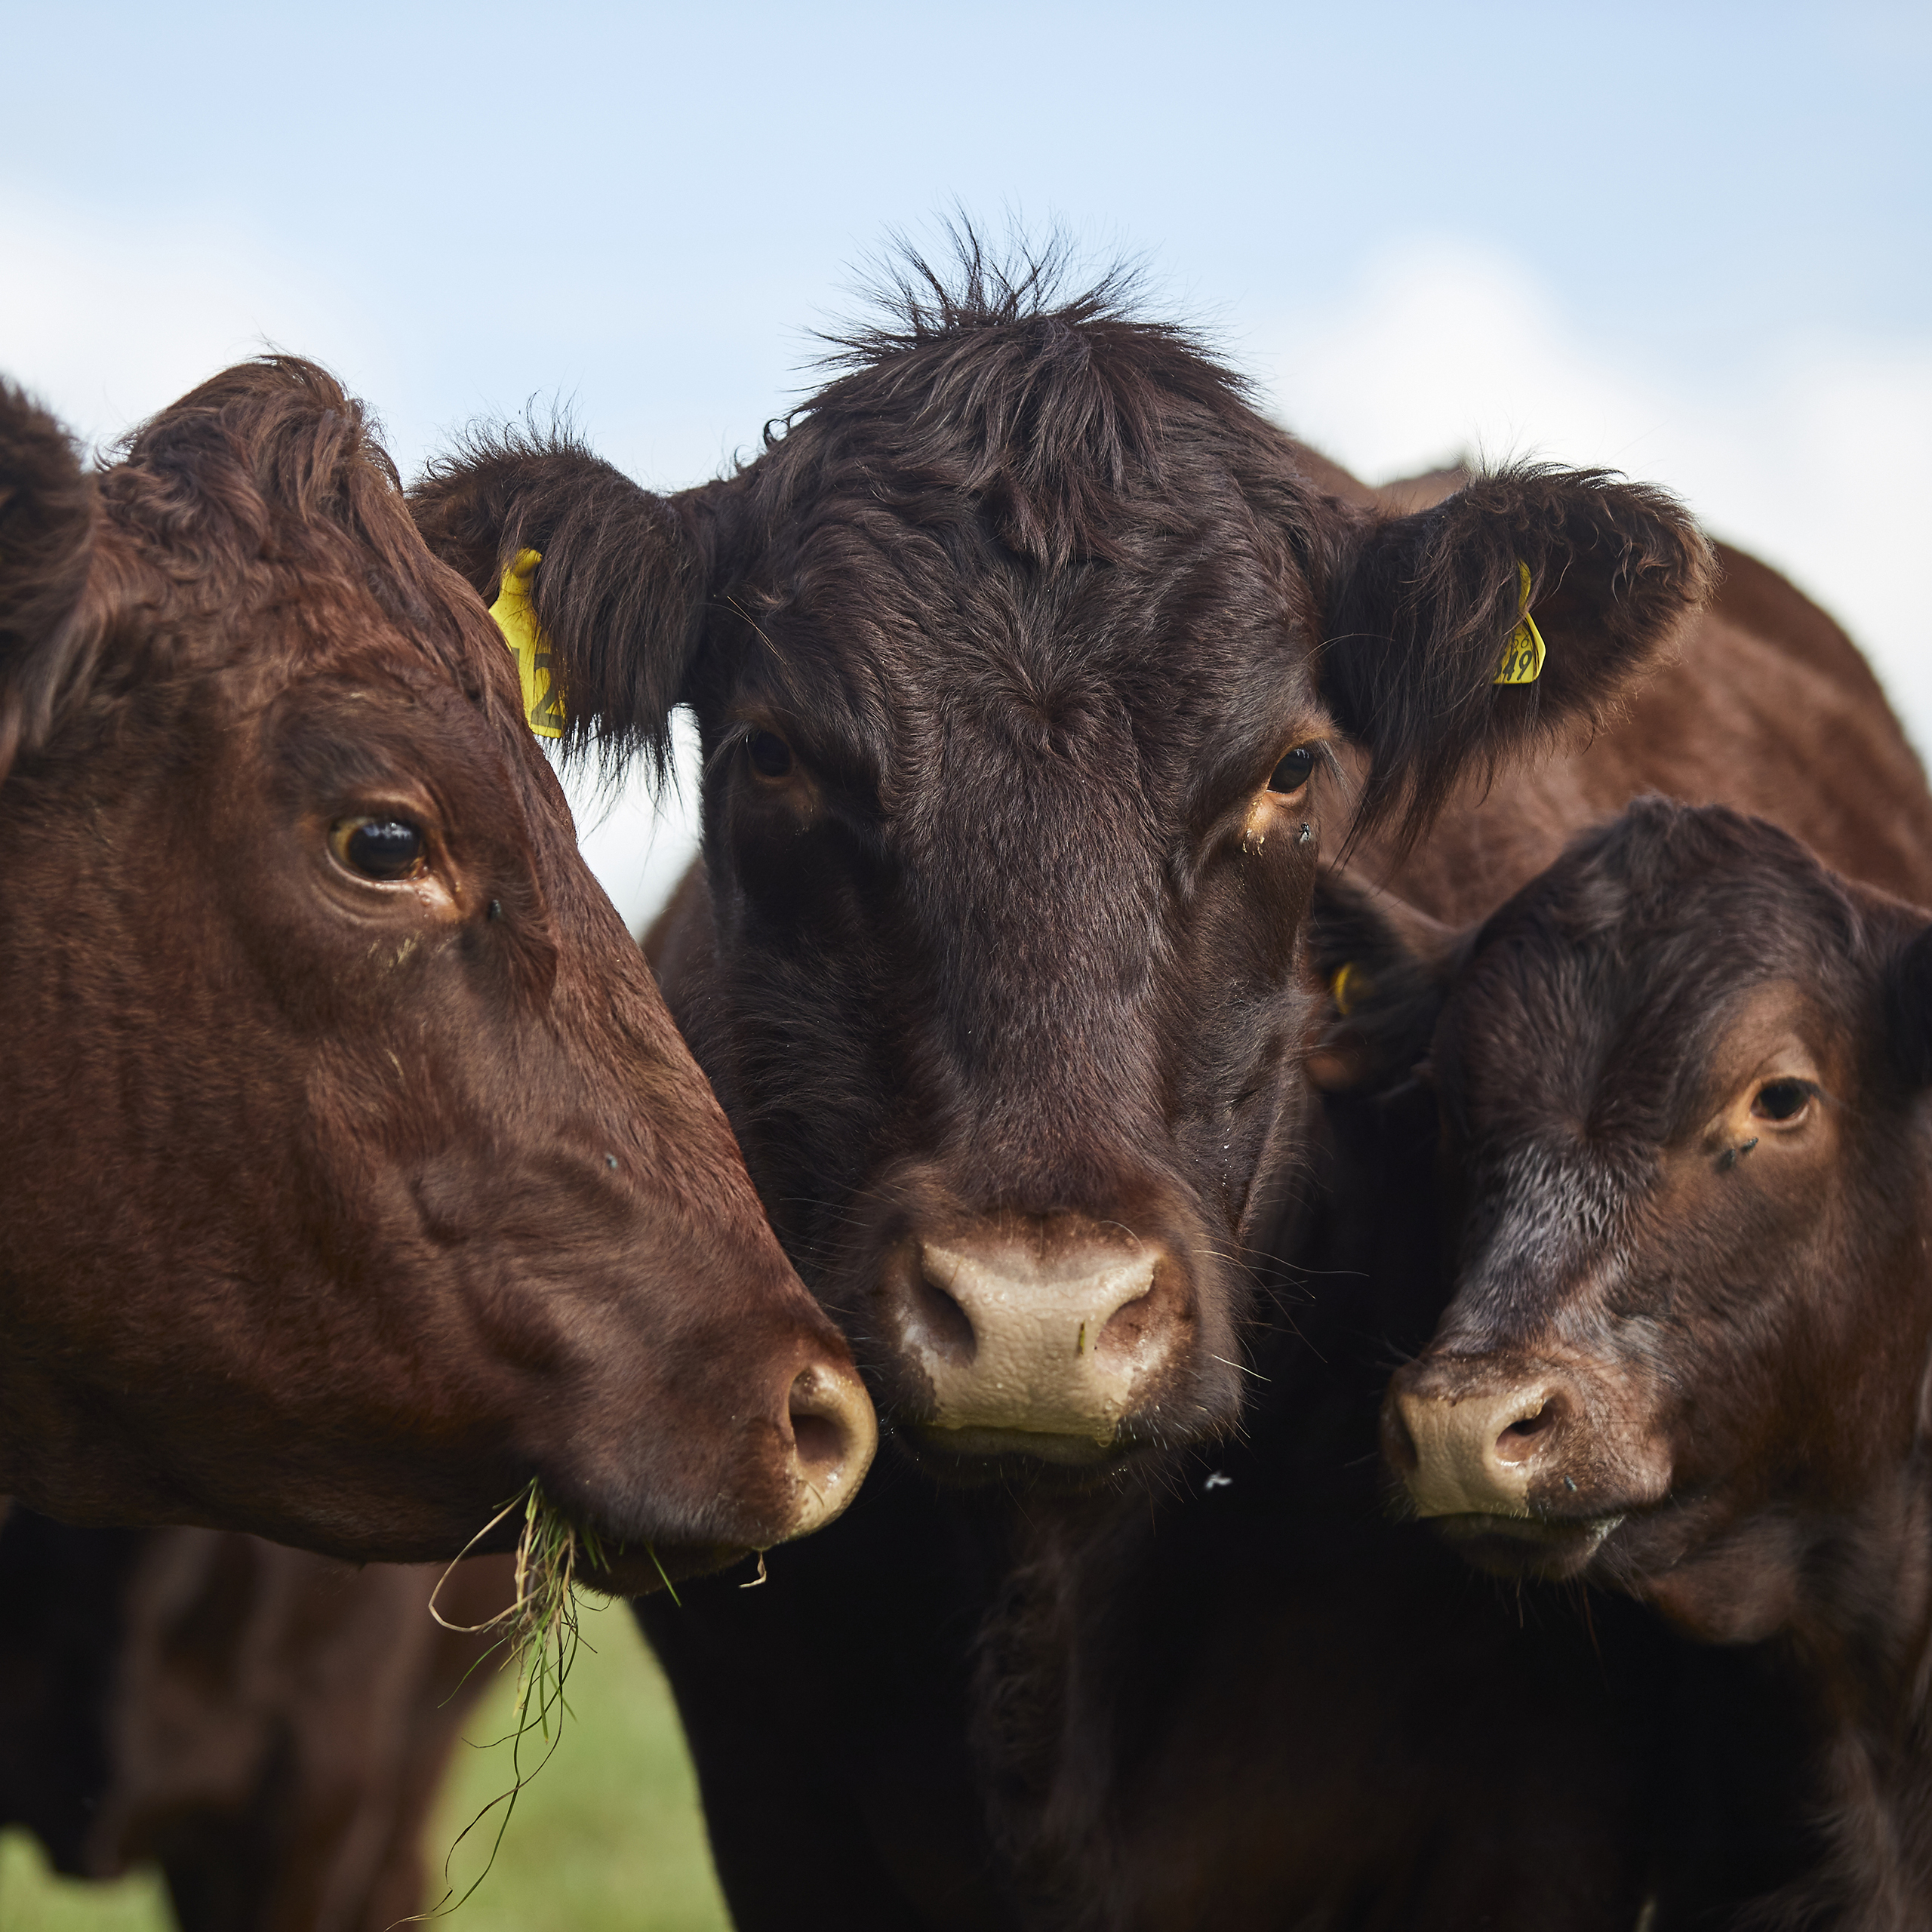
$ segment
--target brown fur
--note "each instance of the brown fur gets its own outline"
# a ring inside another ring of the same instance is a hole
[[[1386,1523],[1375,1468],[1377,1409],[1389,1360],[1424,1342],[1443,1297],[1427,1207],[1430,1096],[1371,1106],[1339,1095],[1302,1142],[1309,1168],[1260,1264],[1281,1317],[1256,1351],[1245,1438],[1190,1461],[1188,1485],[1155,1502],[940,1500],[904,1475],[879,1478],[846,1521],[786,1558],[785,1594],[768,1599],[700,1589],[704,1626],[640,1611],[673,1675],[699,1761],[720,1868],[742,1924],[795,1923],[796,1900],[774,1875],[814,1854],[841,1877],[839,1921],[859,1926],[1629,1926],[1654,1899],[1666,1924],[1733,1911],[1823,1857],[1804,1808],[1802,1736],[1758,1658],[1683,1644],[1624,1604],[1537,1601],[1462,1578],[1423,1530]],[[1735,783],[1893,867],[1913,863],[1924,783],[1876,688],[1835,626],[1761,567],[1734,553],[1715,610],[1623,724],[1545,774],[1500,777],[1484,814],[1453,808],[1410,859],[1398,881],[1447,912],[1502,890],[1612,788],[1658,774],[1700,792]],[[786,1781],[764,1772],[778,1749],[768,1713],[781,1685],[860,1809],[801,1812]],[[1337,1036],[1407,1069],[1426,1048],[1427,1027],[1377,1026],[1374,1004]],[[1317,922],[1315,969],[1325,979],[1384,923],[1337,932],[1331,909]],[[1795,708],[1748,710],[1727,681],[1747,673]],[[668,952],[697,929],[696,886],[660,935]],[[1823,713],[1851,755],[1810,745],[1805,720]],[[1700,774],[1687,747],[1708,711],[1713,764]],[[1512,789],[1549,803],[1521,821],[1503,807]],[[1404,931],[1426,934],[1428,915],[1401,906]]]
[[[276,357],[220,375],[140,429],[106,469],[85,470],[59,426],[12,391],[0,393],[0,818],[9,904],[0,957],[10,1046],[0,1062],[0,1161],[8,1177],[0,1263],[0,1487],[40,1510],[80,1523],[181,1521],[258,1531],[339,1555],[451,1556],[530,1479],[614,1547],[639,1588],[656,1576],[642,1543],[689,1562],[781,1534],[795,1503],[788,1390],[808,1366],[844,1374],[845,1347],[793,1278],[762,1220],[728,1131],[619,921],[579,859],[564,798],[523,725],[509,657],[475,594],[423,548],[359,407],[314,365]],[[431,860],[421,888],[375,888],[330,856],[332,823],[373,811],[423,826]]]
[[[1400,1389],[1509,1376],[1519,1361],[1554,1371],[1523,1531],[1477,1535],[1452,1518],[1444,1525],[1489,1567],[1580,1577],[1642,1598],[1702,1641],[1761,1646],[1813,1723],[1822,1847],[1808,1872],[1764,1899],[1752,1924],[1916,1927],[1932,1914],[1932,1490],[1927,1484],[1926,1389],[1932,1374],[1932,1210],[1924,1092],[1932,1078],[1932,931],[1924,913],[1838,878],[1762,822],[1650,802],[1585,838],[1471,935],[1456,952],[1432,1057],[1460,1175],[1457,1290],[1428,1348],[1397,1380]],[[1803,1078],[1816,1091],[1801,1115],[1764,1117],[1753,1097],[1767,1081]]]
[[[934,1228],[1127,1229],[1165,1257],[1150,1305],[1174,1340],[1106,1447],[1126,1457],[1225,1432],[1238,1417],[1249,1289],[1239,1255],[1277,1210],[1269,1176],[1293,1169],[1302,1098],[1289,1066],[1309,1012],[1294,961],[1319,851],[1373,826],[1399,848],[1465,773],[1497,768],[1613,713],[1618,692],[1678,633],[1709,586],[1709,553],[1682,510],[1659,494],[1592,473],[1512,469],[1407,516],[1327,494],[1300,452],[1186,331],[1126,313],[1117,286],[1057,300],[1038,267],[1005,275],[971,254],[955,287],[915,267],[897,315],[850,343],[843,372],[733,478],[660,500],[565,438],[486,435],[432,469],[412,497],[429,540],[485,592],[518,549],[543,552],[533,595],[586,740],[655,746],[675,701],[694,706],[703,738],[706,885],[662,931],[661,976],[680,1024],[724,1102],[780,1238],[851,1338],[902,1441],[940,1460],[931,1383],[903,1340],[906,1252]],[[1566,641],[1536,685],[1500,688],[1493,675],[1518,614],[1519,561],[1531,569],[1536,608]],[[1359,753],[1363,789],[1321,770],[1292,808],[1266,786],[1285,750],[1331,743]],[[748,748],[761,731],[782,737],[797,761],[783,785],[760,780]]]

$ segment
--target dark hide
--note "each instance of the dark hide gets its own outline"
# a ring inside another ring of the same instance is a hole
[[[0,1536],[0,1823],[21,1824],[39,1836],[57,1869],[76,1878],[110,1878],[144,1861],[160,1866],[182,1932],[383,1932],[427,1903],[420,1838],[449,1753],[491,1674],[475,1666],[492,1639],[440,1629],[426,1611],[441,1567],[375,1566],[358,1570],[239,1535],[189,1530],[77,1530],[20,1511]],[[440,1589],[438,1607],[451,1623],[479,1625],[508,1604],[515,1589],[506,1558],[460,1564]]]
[[[976,260],[961,282],[850,346],[843,374],[731,478],[669,498],[653,498],[568,440],[485,436],[432,469],[413,497],[425,534],[486,593],[518,549],[543,552],[533,593],[585,743],[658,745],[674,700],[696,709],[704,745],[705,888],[681,897],[659,962],[673,1010],[730,1115],[776,1228],[921,1454],[974,1481],[1001,1461],[1096,1465],[1226,1432],[1239,1413],[1241,1336],[1251,1304],[1241,1251],[1272,1220],[1300,1130],[1291,1061],[1309,1011],[1294,955],[1319,852],[1371,826],[1411,838],[1454,783],[1611,716],[1616,694],[1663,652],[1706,595],[1709,553],[1681,509],[1656,493],[1589,474],[1518,469],[1409,516],[1345,500],[1184,331],[1131,318],[1108,290],[1051,306],[1035,277],[1004,281]],[[1491,681],[1518,611],[1519,561],[1564,643],[1536,685]],[[1270,784],[1297,747],[1312,774]],[[1358,810],[1340,755],[1368,774]]]
[[[1932,1143],[1927,1137],[1932,937],[1926,914],[1831,874],[1789,837],[1738,814],[1647,801],[1578,844],[1465,941],[1435,1031],[1432,1060],[1461,1194],[1456,1292],[1427,1349],[1395,1379],[1386,1417],[1389,1452],[1436,1527],[1488,1569],[1576,1578],[1641,1598],[1700,1640],[1755,1648],[1813,1726],[1814,1802],[1828,1841],[1807,1873],[1764,1900],[1752,1924],[1918,1927],[1932,1915],[1932,1761],[1925,1690],[1932,1677],[1932,1504],[1926,1390],[1932,1386]],[[1477,1419],[1481,1441],[1441,1433],[1443,1414]]]
[[[776,1875],[817,1847],[844,1924],[879,1927],[1060,1924],[1625,1926],[1653,1899],[1665,1924],[1709,1921],[1820,1863],[1802,1721],[1761,1653],[1701,1649],[1615,1597],[1528,1594],[1458,1574],[1422,1527],[1386,1521],[1377,1472],[1377,1412],[1388,1367],[1423,1344],[1448,1291],[1426,1204],[1432,1095],[1418,1087],[1377,1103],[1338,1091],[1309,1124],[1302,1169],[1258,1269],[1272,1314],[1254,1346],[1247,1438],[1182,1463],[1165,1495],[1080,1505],[937,1495],[906,1476],[880,1481],[841,1524],[776,1562],[770,1592],[698,1586],[691,1616],[640,1607],[691,1726],[721,1873],[741,1925],[795,1924],[799,1901]],[[1749,558],[1730,557],[1730,578],[1684,654],[1636,699],[1629,723],[1542,772],[1502,774],[1487,801],[1460,802],[1404,864],[1451,924],[1358,883],[1337,881],[1311,932],[1310,983],[1357,963],[1362,1004],[1328,1023],[1312,1060],[1340,1088],[1415,1066],[1434,1027],[1438,970],[1485,892],[1514,889],[1545,841],[1617,783],[1641,783],[1647,760],[1686,789],[1777,794],[1776,807],[1887,878],[1925,863],[1932,804],[1898,726],[1842,632]],[[835,1767],[838,1805],[801,1806],[783,1744],[808,1734]],[[1710,767],[1695,759],[1700,718],[1709,725]]]
[[[85,470],[60,427],[12,391],[0,391],[0,836],[9,909],[0,938],[0,997],[10,1042],[0,1062],[0,1489],[78,1523],[183,1521],[258,1531],[340,1555],[451,1557],[532,1481],[615,1551],[635,1587],[657,1577],[646,1541],[681,1566],[780,1537],[825,1514],[827,1469],[861,1472],[872,1425],[841,1340],[794,1277],[763,1220],[727,1127],[620,922],[580,860],[563,795],[524,726],[509,654],[474,593],[425,549],[358,406],[312,364],[275,358],[220,375],[139,430],[106,469]],[[379,878],[352,860],[357,826],[392,821],[417,842],[414,866]]]

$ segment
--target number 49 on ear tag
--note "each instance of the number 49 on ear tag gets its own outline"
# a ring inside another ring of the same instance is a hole
[[[1546,657],[1546,644],[1533,618],[1528,614],[1532,577],[1527,565],[1518,562],[1519,586],[1519,622],[1507,641],[1494,684],[1499,685],[1518,685],[1534,683],[1540,676]]]
[[[516,662],[525,712],[530,729],[538,737],[553,740],[562,737],[567,720],[552,649],[531,609],[529,593],[531,578],[541,560],[541,552],[525,548],[503,570],[500,595],[490,611]]]

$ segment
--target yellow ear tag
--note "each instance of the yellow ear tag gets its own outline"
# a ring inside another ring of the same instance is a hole
[[[1507,641],[1494,684],[1499,685],[1521,685],[1535,682],[1543,670],[1546,654],[1545,642],[1528,610],[1532,577],[1527,564],[1518,562],[1520,589],[1518,624]]]
[[[1340,1015],[1345,1019],[1349,1016],[1352,1008],[1349,992],[1349,983],[1356,975],[1357,969],[1353,962],[1346,962],[1334,974],[1330,983],[1331,993]]]
[[[566,720],[562,692],[556,678],[550,644],[538,624],[530,605],[529,581],[542,559],[540,552],[527,548],[519,552],[503,571],[499,597],[489,610],[516,663],[525,713],[530,729],[540,737],[556,740],[563,736]]]

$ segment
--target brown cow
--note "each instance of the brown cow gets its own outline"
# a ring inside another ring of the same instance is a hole
[[[478,1626],[506,1606],[514,1590],[508,1558],[475,1559],[442,1578],[439,1566],[372,1565],[358,1569],[235,1534],[188,1529],[75,1529],[20,1510],[0,1536],[0,1821],[32,1829],[61,1872],[104,1879],[146,1861],[160,1866],[181,1932],[382,1932],[425,1904],[423,1829],[451,1748],[494,1672],[485,1664],[494,1634],[441,1628],[425,1613],[432,1591],[450,1623]]]
[[[423,548],[358,407],[312,364],[275,357],[217,376],[134,434],[109,467],[86,471],[60,426],[12,391],[0,391],[0,814],[10,909],[0,941],[0,995],[13,1042],[0,1063],[0,1491],[73,1522],[184,1522],[254,1530],[337,1555],[451,1556],[533,1479],[643,1588],[667,1564],[777,1541],[835,1514],[865,1468],[873,1425],[843,1343],[796,1281],[764,1223],[728,1131],[616,916],[580,860],[561,791],[526,731],[511,657],[479,601]]]
[[[414,498],[431,541],[485,592],[518,550],[541,551],[534,594],[585,732],[653,745],[674,700],[694,706],[705,740],[705,863],[656,936],[672,1008],[721,1095],[787,1248],[851,1335],[916,1463],[875,1472],[866,1506],[781,1566],[782,1590],[707,1593],[703,1617],[647,1617],[691,1731],[725,1887],[743,1924],[792,1921],[798,1857],[839,1877],[837,1911],[848,1924],[1010,1924],[1014,1906],[988,1859],[971,1754],[974,1630],[1020,1556],[1026,1521],[986,1478],[1088,1481],[1226,1432],[1238,1417],[1255,1291],[1244,1250],[1266,1249],[1311,1146],[1297,1053],[1312,1001],[1297,955],[1318,855],[1357,823],[1418,830],[1451,786],[1592,718],[1679,633],[1706,589],[1708,552],[1667,499],[1595,475],[1526,469],[1476,481],[1446,503],[1392,515],[1258,417],[1238,383],[1179,331],[1134,322],[1102,295],[1051,308],[982,269],[854,350],[854,366],[734,478],[657,499],[576,447],[509,435],[437,467]],[[1494,681],[1522,610],[1522,569],[1552,652],[1535,684]],[[857,1808],[801,1801],[782,1745],[795,1723],[820,1740],[828,1790],[859,1795]],[[1330,750],[1363,777],[1353,801]]]
[[[1932,1376],[1931,928],[1927,914],[1830,873],[1794,841],[1759,821],[1651,801],[1585,838],[1459,948],[1430,1058],[1463,1196],[1455,1295],[1428,1346],[1391,1386],[1386,1440],[1416,1510],[1481,1566],[1509,1574],[1580,1578],[1638,1595],[1703,1640],[1766,1645],[1804,1695],[1817,1728],[1829,1844],[1812,1872],[1763,1907],[1767,1922],[1915,1927],[1932,1918],[1932,1479],[1927,1477]]]
[[[1224,1434],[1238,1417],[1248,1287],[1239,1252],[1278,1206],[1267,1177],[1293,1165],[1302,1097],[1287,1066],[1308,1011],[1293,961],[1320,851],[1364,824],[1417,831],[1454,783],[1606,714],[1620,688],[1672,639],[1705,595],[1709,555],[1681,509],[1657,493],[1589,475],[1527,468],[1483,479],[1420,514],[1385,516],[1324,494],[1296,447],[1183,331],[1131,320],[1108,288],[1058,306],[975,261],[960,289],[907,299],[897,325],[854,340],[850,368],[731,478],[662,499],[568,441],[505,435],[435,466],[413,499],[430,541],[485,592],[521,549],[541,552],[532,594],[585,737],[660,746],[674,703],[696,709],[704,747],[705,860],[661,934],[660,975],[676,1017],[726,1107],[775,1227],[820,1299],[840,1318],[902,1442],[958,1480],[1057,1467],[1084,1481],[1133,1456]],[[1534,684],[1497,681],[1525,601],[1562,645]],[[1363,790],[1353,809],[1332,747],[1362,748]]]
[[[1260,1385],[1244,1441],[1149,1512],[1035,1535],[986,1629],[979,1681],[949,1721],[992,1739],[977,1788],[992,1792],[1004,1863],[1050,1923],[1260,1928],[1326,1911],[1347,1924],[1627,1925],[1715,1923],[1760,1895],[1829,1912],[1901,1876],[1893,1850],[1872,1849],[1874,1824],[1897,1823],[1909,1860],[1919,1826],[1909,1802],[1874,1806],[1847,1777],[1820,1807],[1804,1714],[1773,1645],[1704,1649],[1631,1620],[1627,1604],[1460,1586],[1407,1526],[1380,1523],[1371,1470],[1385,1364],[1424,1346],[1450,1287],[1432,1279],[1429,1137],[1433,1095],[1330,1097],[1301,1218],[1279,1232],[1285,1332],[1256,1348]],[[1523,882],[1556,839],[1648,779],[1700,797],[1738,796],[1824,844],[1836,865],[1921,897],[1932,894],[1932,805],[1919,765],[1855,648],[1831,620],[1754,559],[1724,551],[1721,590],[1680,659],[1644,685],[1618,728],[1543,771],[1515,771],[1446,812],[1398,875],[1404,893],[1463,924]],[[1311,936],[1319,979],[1350,965],[1349,1007],[1312,1063],[1345,1088],[1380,1068],[1403,1076],[1427,1052],[1441,994],[1430,961],[1454,955],[1455,933],[1405,902],[1343,884],[1321,906]],[[1801,1574],[1854,1598],[1900,1549],[1848,1513],[1833,1551]],[[1482,1044],[1486,1088],[1499,1109],[1539,1111],[1531,1038],[1503,1028]],[[1539,1017],[1550,1069],[1601,1046],[1586,1001],[1555,972]],[[1768,903],[1749,924],[1748,958],[1714,955],[1697,983],[1721,994],[1775,959],[1781,912]],[[1881,1641],[1916,1616],[1915,1554],[1903,1598],[1865,1598]],[[1614,983],[1621,946],[1597,893],[1595,974]],[[1575,1189],[1531,1198],[1557,1229],[1595,1201]],[[1869,1740],[1883,1762],[1918,1708],[1897,1706]],[[874,1883],[919,1900],[915,1849]],[[1686,897],[1679,929],[1700,952],[1720,930]],[[1641,1041],[1617,1044],[1609,1080],[1647,1077]],[[1850,1709],[1881,1682],[1831,1678]],[[1918,1389],[1924,1349],[1899,1364],[1900,1389]],[[1908,1152],[1886,1170],[1915,1203]],[[863,1511],[840,1533],[886,1537]],[[1518,974],[1549,974],[1533,950],[1513,961]],[[1820,1814],[1847,1832],[1837,1847],[1819,1835]],[[1491,989],[1509,1010],[1510,958]]]

